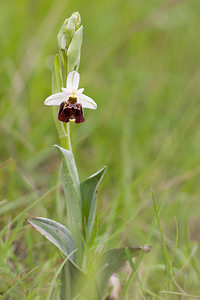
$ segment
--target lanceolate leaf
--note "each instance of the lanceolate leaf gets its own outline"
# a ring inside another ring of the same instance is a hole
[[[100,274],[100,278],[98,282],[99,291],[100,295],[102,295],[109,281],[109,279],[114,272],[115,272],[128,260],[126,252],[126,248],[117,248],[115,249],[111,249],[104,253],[102,257],[101,264],[101,268],[102,270]],[[143,247],[134,247],[136,248],[131,247],[127,247],[129,251],[131,257],[135,257],[143,253],[148,253],[151,249],[151,245],[147,245]]]
[[[86,232],[85,234],[88,241],[91,234],[94,223],[96,212],[96,193],[98,185],[103,177],[105,173],[106,169],[106,167],[104,167],[96,173],[91,176],[81,183],[80,187],[81,189],[82,205],[82,209],[83,223],[86,227]]]
[[[74,245],[74,241],[72,236],[69,230],[63,225],[53,220],[45,218],[38,217],[30,219],[26,220],[31,224],[34,229],[35,229],[44,236],[52,243],[58,248],[60,249],[62,253],[66,256],[68,256],[75,250]],[[69,259],[70,260],[74,263],[74,255],[72,254]]]
[[[74,158],[72,152],[65,149],[56,145],[55,145],[61,155],[62,161],[61,178],[64,190],[67,210],[67,217],[68,225],[74,239],[75,246],[78,250],[75,254],[75,262],[80,266],[82,255],[82,238],[81,234],[82,228],[82,224],[81,201],[80,186],[78,174]]]
[[[61,251],[68,259],[62,271],[62,275],[61,279],[62,283],[61,293],[66,296],[62,296],[61,299],[65,300],[67,295],[71,295],[72,292],[77,284],[77,281],[85,277],[85,275],[79,267],[75,264],[74,259],[74,253],[76,250],[74,247],[74,241],[72,236],[70,232],[66,227],[59,223],[53,220],[45,218],[38,217],[26,220],[31,224],[34,229],[35,229],[45,237]]]

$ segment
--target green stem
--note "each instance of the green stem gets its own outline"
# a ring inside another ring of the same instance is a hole
[[[70,133],[70,123],[66,123],[65,126],[66,135],[65,140],[66,146],[65,148],[70,151],[72,152],[72,147]],[[64,147],[63,145],[62,147]],[[62,142],[61,143],[62,145]]]
[[[54,119],[55,123],[58,133],[60,141],[61,146],[66,149],[70,151],[72,151],[71,141],[70,134],[70,123],[64,123],[59,121],[58,118],[58,108],[54,106],[53,109]]]

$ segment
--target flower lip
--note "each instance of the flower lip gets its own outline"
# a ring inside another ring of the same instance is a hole
[[[58,115],[58,120],[68,123],[70,121],[75,121],[75,123],[81,123],[85,121],[83,114],[82,105],[79,103],[75,102],[71,103],[72,102],[69,101],[61,103]]]

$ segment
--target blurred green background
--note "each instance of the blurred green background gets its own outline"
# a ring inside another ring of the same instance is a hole
[[[58,267],[59,255],[54,247],[30,229],[24,221],[27,216],[46,216],[65,223],[65,216],[57,204],[56,192],[53,190],[29,211],[22,213],[25,208],[56,184],[60,160],[52,145],[59,143],[51,108],[43,106],[43,102],[51,93],[51,70],[53,55],[57,53],[56,36],[63,22],[74,11],[80,11],[84,32],[80,70],[81,78],[80,87],[85,87],[85,93],[94,99],[98,105],[98,111],[85,110],[86,122],[80,125],[72,125],[73,146],[81,180],[105,165],[109,168],[98,193],[99,217],[99,238],[98,243],[105,242],[111,247],[143,245],[147,242],[153,246],[150,254],[146,255],[138,268],[142,286],[165,299],[181,299],[179,295],[167,296],[166,290],[179,293],[200,294],[200,259],[199,255],[200,223],[199,181],[200,177],[200,43],[200,0],[183,1],[133,0],[105,0],[97,1],[71,0],[67,1],[59,0],[11,0],[0,2],[0,78],[1,82],[0,99],[0,224],[1,231],[0,240],[1,255],[0,262],[0,287],[4,288],[11,280],[25,270],[27,276],[22,281],[16,281],[11,290],[7,294],[8,299],[44,299],[49,283]],[[160,219],[171,261],[175,255],[173,264],[174,278],[170,286],[167,284],[169,277],[165,270],[162,243],[157,222],[151,227],[155,214],[150,190],[154,192],[157,204],[161,203]],[[126,299],[153,299],[144,292],[135,278]],[[178,244],[176,249],[176,221],[178,225]],[[21,213],[20,217],[10,225],[8,224]]]

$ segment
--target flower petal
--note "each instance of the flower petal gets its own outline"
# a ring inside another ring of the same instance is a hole
[[[59,93],[57,93],[52,95],[47,98],[44,102],[45,105],[59,105],[63,102],[68,100],[68,99],[65,93],[61,92]]]
[[[87,96],[83,94],[80,94],[78,98],[78,102],[81,103],[83,108],[96,109],[97,107],[97,105],[94,100]]]
[[[79,90],[78,88],[77,94],[82,94],[84,90],[84,88],[80,88]]]
[[[61,88],[64,93],[65,93],[66,97],[70,97],[68,96],[72,94],[72,90],[70,90],[66,88]]]
[[[71,71],[68,75],[67,80],[67,89],[70,90],[78,90],[79,83],[80,79],[80,76],[78,72],[74,71],[72,73]]]

